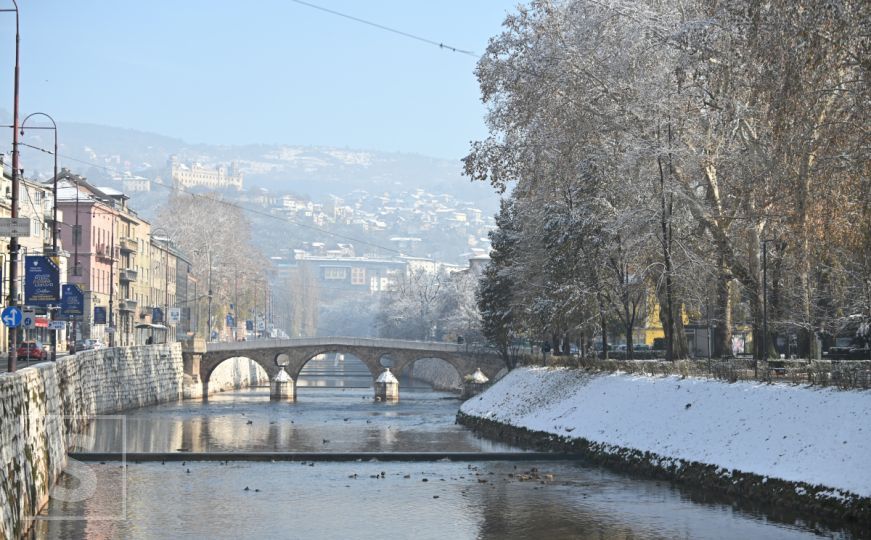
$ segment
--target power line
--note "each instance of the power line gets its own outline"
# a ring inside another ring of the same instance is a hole
[[[334,232],[312,225],[307,224],[285,217],[243,206],[241,204],[221,199],[216,199],[189,191],[173,185],[159,184],[150,180],[151,185],[157,185],[169,190],[189,195],[194,198],[198,198],[215,202],[249,213],[273,219],[325,234],[336,238],[370,246],[386,251],[402,255],[400,250],[384,246],[368,241]],[[75,158],[58,153],[58,157],[108,171],[112,173],[121,173],[118,169]],[[19,141],[19,145],[24,146],[52,155],[52,151],[25,143]]]
[[[457,53],[466,55],[477,58],[477,54],[472,51],[461,49],[417,35],[393,28],[377,23],[363,19],[308,2],[301,0],[291,0],[294,2],[301,5],[347,19],[406,37],[415,40]]]

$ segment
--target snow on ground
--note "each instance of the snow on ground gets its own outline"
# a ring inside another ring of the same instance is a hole
[[[581,437],[593,442],[656,453],[660,456],[694,461],[791,481],[799,481],[845,490],[866,497],[871,496],[871,392],[745,382],[731,383],[700,378],[651,377],[622,374],[590,374],[577,370],[538,368],[514,369],[485,393],[462,404],[463,413],[537,431],[546,431],[560,436]]]

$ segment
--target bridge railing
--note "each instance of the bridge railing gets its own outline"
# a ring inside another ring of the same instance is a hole
[[[278,348],[338,346],[365,347],[432,351],[475,354],[492,354],[491,349],[474,345],[443,342],[433,342],[376,338],[336,337],[320,337],[316,338],[276,339],[260,339],[247,341],[227,342],[207,342],[207,352],[247,350],[270,348],[280,349]]]

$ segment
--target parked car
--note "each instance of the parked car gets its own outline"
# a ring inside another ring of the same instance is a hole
[[[17,352],[18,358],[22,358],[30,360],[45,360],[48,356],[48,351],[40,341],[24,341],[18,345]]]
[[[71,353],[83,351],[88,350],[98,350],[103,348],[103,344],[99,340],[93,339],[83,339],[81,340],[77,340],[71,348]]]

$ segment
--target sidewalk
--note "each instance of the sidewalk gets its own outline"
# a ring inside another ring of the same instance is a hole
[[[18,370],[44,362],[50,362],[50,360],[35,360],[27,361],[26,359],[18,358],[17,363],[17,368]],[[0,353],[0,374],[6,373],[8,365],[8,357],[6,353]],[[57,354],[58,359],[62,358],[68,355],[67,351]]]

